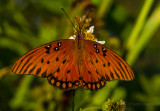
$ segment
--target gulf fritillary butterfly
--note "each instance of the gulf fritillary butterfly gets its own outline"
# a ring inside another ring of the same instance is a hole
[[[134,73],[126,62],[119,56],[114,52],[97,42],[92,33],[93,31],[93,26],[87,32],[86,28],[91,20],[90,18],[88,19],[85,17],[80,18],[76,17],[77,25],[75,32],[75,35],[71,37],[75,39],[69,39],[59,40],[43,45],[32,50],[28,52],[24,55],[17,61],[15,63],[12,68],[12,71],[17,74],[29,74],[39,76],[48,79],[48,82],[52,85],[62,89],[75,89],[79,87],[83,87],[84,89],[93,90],[97,90],[105,86],[106,81],[117,80],[132,80],[134,77]]]

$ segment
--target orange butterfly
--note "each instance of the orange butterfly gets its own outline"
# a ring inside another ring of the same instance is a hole
[[[93,26],[88,30],[85,30],[91,20],[85,17],[79,18],[75,17],[78,24],[74,27],[75,29],[75,35],[72,36],[71,39],[58,40],[41,46],[30,51],[21,57],[12,67],[12,71],[17,74],[29,74],[47,78],[50,84],[51,84],[62,89],[75,89],[79,87],[82,87],[86,89],[92,90],[96,90],[101,88],[105,85],[106,81],[117,80],[131,80],[134,78],[134,74],[129,66],[122,58],[112,51],[106,47],[100,44],[102,41],[99,44],[94,37],[93,32]]]

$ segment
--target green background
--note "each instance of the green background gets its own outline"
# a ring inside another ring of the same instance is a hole
[[[90,91],[80,88],[75,91],[75,110],[79,111],[81,107],[81,111],[101,111],[103,106],[108,99],[115,100],[124,100],[126,103],[126,111],[156,111],[160,110],[160,26],[160,0],[78,0],[4,0],[0,0],[0,111],[71,111],[72,103],[72,91],[63,91],[48,84],[47,80],[34,76],[27,75],[27,76],[13,74],[11,71],[11,67],[16,60],[29,50],[49,42],[61,39],[68,39],[73,33],[73,28],[71,24],[64,13],[61,8],[65,9],[72,21],[74,21],[74,17],[85,15],[92,7],[94,10],[90,17],[93,19],[91,26],[95,26],[94,35],[100,40],[106,40],[106,46],[113,50],[126,60],[126,61],[132,68],[135,74],[135,77],[133,81],[117,81],[107,82],[105,87],[97,91]]]

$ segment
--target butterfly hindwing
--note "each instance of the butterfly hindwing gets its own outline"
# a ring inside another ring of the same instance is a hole
[[[68,89],[77,88],[78,84],[79,75],[77,65],[75,61],[75,57],[73,48],[74,46],[74,40],[71,40],[67,39],[65,40],[61,40],[49,43],[41,46],[30,51],[23,56],[13,65],[12,70],[14,73],[19,74],[29,74],[38,76],[48,78],[48,81],[53,85],[61,88]]]
[[[134,76],[133,72],[129,66],[122,58],[112,51],[106,47],[96,42],[92,41],[87,41],[86,39],[85,44],[85,61],[84,68],[86,73],[83,76],[84,79],[83,80],[85,84],[84,83],[84,88],[92,90],[95,90],[103,87],[104,86],[106,81],[117,80],[131,80],[135,77]],[[89,72],[89,73],[86,72],[90,71]],[[91,82],[91,87],[90,85]]]

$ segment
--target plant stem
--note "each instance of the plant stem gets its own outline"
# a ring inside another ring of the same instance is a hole
[[[131,65],[132,65],[137,58],[140,53],[144,47],[145,47],[152,37],[153,35],[156,31],[160,25],[160,5],[158,5],[156,9],[154,11],[151,16],[146,23],[143,29],[141,34],[140,34],[138,42],[137,40],[136,43],[135,47],[130,49],[128,53],[126,61]]]
[[[134,26],[132,31],[127,42],[126,48],[128,49],[132,48],[135,43],[136,45],[136,41],[140,32],[142,29],[146,20],[147,14],[148,16],[149,10],[150,10],[152,5],[154,1],[155,0],[145,0],[145,2],[139,15],[139,16],[136,21],[135,26]]]

